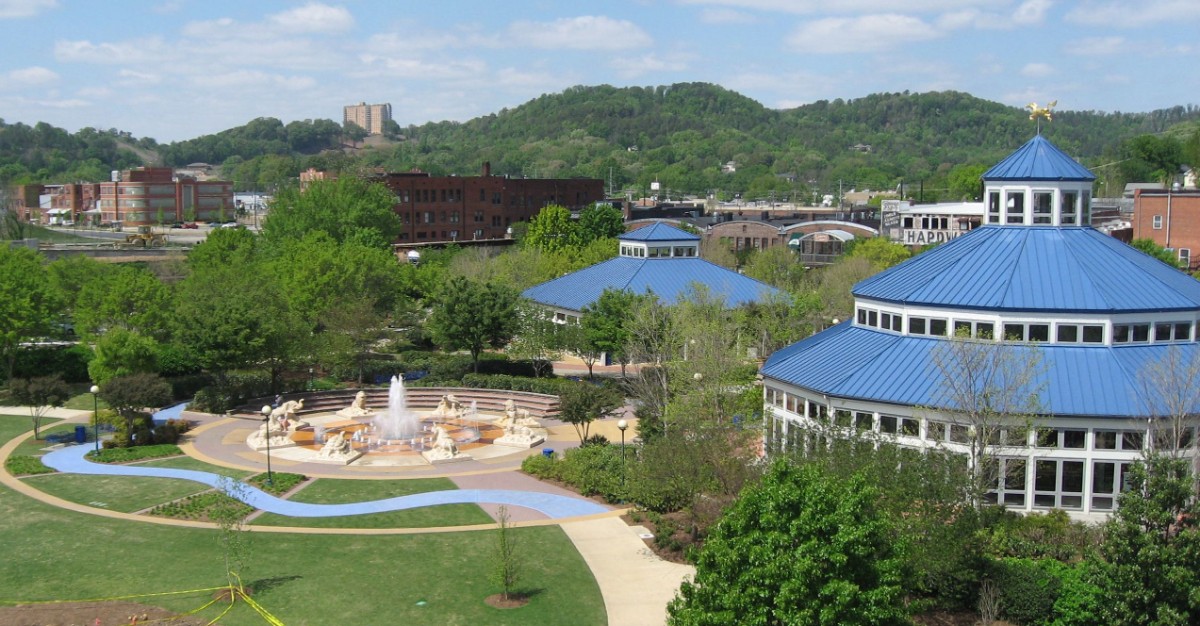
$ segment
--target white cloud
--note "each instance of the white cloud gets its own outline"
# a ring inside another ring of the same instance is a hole
[[[316,83],[312,78],[300,76],[284,76],[253,70],[239,70],[233,72],[218,74],[205,74],[196,76],[192,79],[195,84],[208,89],[256,88],[281,89],[292,91],[307,89],[314,87]]]
[[[349,31],[354,25],[355,20],[348,10],[341,6],[331,6],[315,2],[311,2],[302,6],[270,16],[269,21],[283,30],[290,33],[333,33]]]
[[[1020,25],[1040,24],[1044,19],[1046,13],[1052,4],[1051,0],[1025,0],[1014,12],[1012,18],[1013,23]]]
[[[57,0],[0,0],[0,19],[7,19],[31,17],[45,10],[57,7]]]
[[[958,10],[971,5],[984,6],[994,4],[993,0],[912,0],[899,4],[893,0],[840,0],[834,3],[827,0],[677,0],[680,4],[697,5],[712,5],[754,10],[802,14],[813,14],[836,13],[842,14],[871,13],[900,9],[913,13],[938,12]]]
[[[163,41],[157,37],[114,43],[106,43],[94,44],[90,41],[56,41],[54,47],[54,55],[57,60],[67,62],[79,62],[105,64],[136,64],[149,61],[161,61],[165,55]]]
[[[1020,71],[1021,75],[1029,77],[1038,78],[1046,77],[1055,73],[1053,67],[1048,64],[1039,62],[1033,62],[1025,65]]]
[[[665,72],[680,72],[688,69],[688,63],[682,57],[670,58],[664,58],[652,53],[637,57],[620,57],[612,60],[610,64],[622,78],[636,78],[647,74]]]
[[[150,85],[159,84],[162,80],[161,76],[157,74],[127,69],[122,69],[117,73],[121,80],[121,84],[125,86],[144,85]]]
[[[719,8],[705,8],[700,13],[700,21],[704,23],[713,24],[744,24],[757,22],[757,20],[754,16],[748,13],[731,9]]]
[[[889,49],[904,44],[935,39],[941,35],[936,29],[919,19],[909,16],[894,14],[880,14],[851,18],[826,18],[803,24],[786,39],[789,46],[798,51],[817,53],[871,52]]]
[[[1070,43],[1065,46],[1065,52],[1076,55],[1085,56],[1102,56],[1116,54],[1122,51],[1126,40],[1119,36],[1110,36],[1108,37],[1093,37],[1081,39]]]
[[[40,65],[31,67],[13,70],[7,73],[6,82],[15,85],[29,86],[30,85],[40,85],[54,82],[58,80],[60,76],[55,72]]]
[[[602,16],[581,16],[573,18],[565,18],[549,22],[518,21],[511,24],[508,29],[509,36],[521,44],[535,48],[588,50],[626,50],[630,48],[644,47],[652,44],[652,38],[635,23],[625,20],[616,20]]]
[[[1086,0],[1076,5],[1064,18],[1068,21],[1081,24],[1111,27],[1117,26],[1134,27],[1163,22],[1183,22],[1200,19],[1200,3],[1193,0],[1142,0],[1138,2],[1129,2],[1121,0]]]
[[[110,97],[113,93],[112,89],[102,86],[98,86],[94,87],[85,87],[78,90],[76,95],[91,100],[96,100]]]

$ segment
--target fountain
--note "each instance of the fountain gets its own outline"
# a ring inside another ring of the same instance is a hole
[[[407,410],[403,379],[397,376],[393,376],[390,383],[388,399],[388,407],[386,412],[376,414],[373,422],[379,438],[385,440],[410,439],[420,431],[420,421],[416,414]]]

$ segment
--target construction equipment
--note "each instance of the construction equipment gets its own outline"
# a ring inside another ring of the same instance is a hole
[[[153,233],[148,225],[137,226],[137,233],[127,235],[124,242],[118,242],[118,247],[136,247],[140,248],[157,247],[166,246],[167,238],[164,234],[158,233]]]

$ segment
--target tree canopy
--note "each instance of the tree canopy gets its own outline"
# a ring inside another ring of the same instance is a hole
[[[776,461],[758,485],[747,488],[715,528],[696,557],[695,580],[683,584],[676,599],[669,605],[669,625],[690,626],[737,624],[776,624],[871,625],[908,623],[902,595],[902,560],[887,523],[874,507],[875,494],[859,476],[844,481],[831,478],[815,466],[796,467],[784,461]]]
[[[499,348],[508,343],[517,327],[516,307],[518,299],[517,294],[505,286],[495,283],[480,284],[462,277],[453,277],[445,284],[434,300],[428,323],[435,342],[444,348],[452,350],[465,349],[471,354],[474,368],[478,372],[479,356],[486,347]]]
[[[368,181],[352,176],[342,176],[334,180],[314,181],[303,191],[295,187],[285,189],[277,195],[272,205],[269,218],[265,221],[262,228],[264,237],[271,243],[301,239],[310,232],[323,231],[337,242],[353,242],[370,247],[386,249],[395,241],[402,227],[400,219],[393,210],[394,202],[393,194],[382,184]]]

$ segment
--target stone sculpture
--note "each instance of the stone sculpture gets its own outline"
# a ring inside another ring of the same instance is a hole
[[[374,412],[368,409],[366,405],[366,395],[365,391],[359,391],[356,395],[351,405],[338,411],[336,415],[340,417],[351,419],[359,418],[374,415]]]

